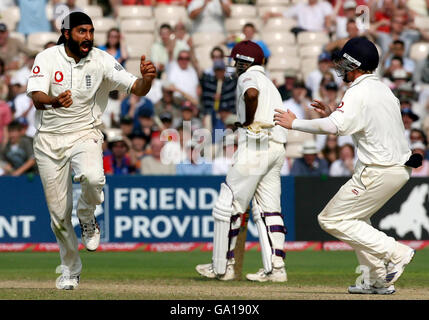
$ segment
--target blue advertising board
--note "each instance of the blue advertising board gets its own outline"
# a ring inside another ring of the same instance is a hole
[[[108,176],[104,189],[106,201],[97,207],[95,214],[101,229],[102,242],[211,242],[213,235],[213,221],[211,211],[217,198],[220,187],[225,178],[220,176]],[[0,243],[28,243],[55,242],[55,238],[50,228],[50,219],[40,178],[36,176],[31,178],[25,177],[0,177]],[[286,241],[295,240],[294,203],[294,177],[282,177],[282,209],[286,226],[288,230]],[[76,206],[80,193],[80,184],[74,184],[72,222],[79,237],[79,223],[76,213]],[[258,241],[257,229],[250,218],[248,230],[248,241]]]

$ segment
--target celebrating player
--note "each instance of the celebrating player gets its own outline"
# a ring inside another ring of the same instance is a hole
[[[264,57],[263,51],[256,43],[249,41],[243,41],[235,45],[230,55],[235,61],[236,71],[238,75],[237,96],[237,113],[239,124],[238,148],[234,155],[233,165],[229,170],[226,178],[226,182],[221,184],[220,193],[213,210],[214,224],[213,254],[212,263],[195,266],[197,272],[206,277],[224,280],[231,280],[235,278],[234,265],[234,251],[243,215],[252,199],[252,207],[253,219],[258,229],[264,268],[255,274],[248,274],[246,279],[259,282],[270,281],[283,282],[287,280],[286,272],[283,261],[285,254],[283,250],[286,230],[284,226],[280,201],[281,186],[280,181],[280,171],[285,159],[285,147],[287,131],[279,126],[275,126],[273,120],[275,108],[282,108],[283,103],[279,92],[266,75],[262,66]]]
[[[349,293],[373,294],[391,294],[395,292],[394,284],[413,257],[415,251],[371,226],[370,218],[380,208],[410,179],[411,167],[419,166],[420,159],[411,154],[405,135],[400,110],[399,102],[390,89],[373,74],[379,63],[379,56],[376,46],[364,37],[357,37],[349,40],[340,52],[335,62],[337,73],[350,85],[337,109],[332,111],[320,101],[316,101],[312,104],[324,117],[320,119],[308,120],[297,119],[291,111],[276,110],[275,123],[287,128],[315,134],[351,135],[357,148],[358,159],[353,176],[337,193],[318,216],[318,220],[322,229],[353,247],[355,251],[360,265],[366,267],[365,273],[355,285],[349,287]]]
[[[94,27],[90,17],[82,12],[73,12],[62,20],[61,35],[57,45],[43,51],[37,55],[28,84],[27,94],[31,97],[36,108],[36,123],[37,133],[34,139],[34,151],[51,218],[51,226],[59,245],[62,268],[62,273],[57,282],[57,288],[69,290],[77,287],[82,267],[78,251],[78,241],[71,222],[72,206],[72,169],[74,174],[74,181],[81,184],[82,192],[77,205],[77,215],[79,219],[82,233],[82,241],[88,251],[96,251],[100,240],[100,230],[94,215],[95,207],[104,201],[103,187],[105,183],[102,160],[102,151],[103,135],[99,128],[102,123],[101,116],[106,107],[109,91],[120,90],[140,96],[144,95],[150,90],[152,81],[156,75],[156,68],[142,56],[140,67],[142,78],[139,79],[126,71],[113,57],[103,51],[93,47]]]

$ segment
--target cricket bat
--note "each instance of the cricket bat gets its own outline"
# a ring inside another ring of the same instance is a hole
[[[235,280],[242,280],[242,271],[244,258],[245,246],[247,234],[247,227],[249,216],[250,206],[245,213],[241,214],[241,220],[240,231],[237,237],[237,239],[236,246],[234,252],[235,262],[234,266],[235,276]]]

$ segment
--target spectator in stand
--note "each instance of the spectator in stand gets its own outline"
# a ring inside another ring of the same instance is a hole
[[[168,112],[164,112],[159,115],[159,117],[160,121],[162,125],[162,126],[161,130],[170,129],[176,128],[175,127],[173,124],[173,117],[172,113]]]
[[[339,154],[339,159],[333,162],[330,167],[329,174],[331,176],[339,177],[340,176],[347,176],[349,177],[353,175],[355,162],[355,153],[354,146],[350,144],[345,144],[341,146]]]
[[[235,105],[236,99],[235,94],[237,83],[236,77],[226,77],[226,67],[223,60],[216,60],[213,66],[214,76],[206,74],[203,75],[201,81],[202,94],[201,99],[202,107],[204,111],[204,126],[208,129],[212,128],[212,130],[225,128],[224,124],[221,119],[220,110],[231,113],[235,111]]]
[[[201,32],[213,32],[222,33],[226,34],[225,23],[225,18],[229,17],[231,13],[231,4],[230,0],[192,0],[188,7],[188,13],[189,17],[192,21],[192,33]]]
[[[131,94],[121,102],[121,117],[128,116],[133,119],[134,123],[134,129],[137,130],[140,126],[138,117],[140,109],[145,109],[153,111],[154,107],[151,101],[144,96],[140,97],[133,94]]]
[[[182,41],[188,44],[189,48],[192,48],[192,39],[190,35],[184,22],[183,21],[179,21],[175,24],[174,29],[174,36],[176,40],[181,41]]]
[[[164,146],[164,142],[160,140],[159,134],[152,136],[151,145],[151,150],[152,150],[151,154],[146,156],[142,158],[141,163],[140,173],[143,175],[176,175],[176,164],[172,163],[165,164],[161,156],[161,152]]]
[[[17,121],[11,121],[8,126],[8,140],[0,152],[0,160],[8,164],[3,169],[6,175],[18,176],[27,173],[33,173],[37,172],[37,168],[34,156],[32,139],[23,137],[21,133],[21,124]]]
[[[332,61],[331,56],[328,52],[324,52],[319,55],[318,60],[318,69],[315,70],[308,74],[307,78],[305,80],[306,87],[310,89],[313,94],[319,91],[320,84],[325,73],[330,73],[334,76],[334,80],[340,87],[342,84],[342,80],[335,72],[332,68]]]
[[[3,59],[0,58],[0,101],[5,100],[7,100],[9,96],[9,86],[10,78],[5,72],[5,64],[3,60]]]
[[[338,106],[340,102],[339,91],[338,85],[334,81],[330,81],[324,85],[325,92],[325,96],[323,100],[324,104],[328,106],[333,110]]]
[[[154,105],[155,114],[158,116],[165,112],[171,113],[173,117],[173,122],[174,124],[174,119],[178,119],[181,115],[181,107],[178,99],[174,99],[173,95],[174,91],[170,83],[166,81],[163,81],[162,86],[162,97],[160,101]]]
[[[28,75],[25,74],[25,72],[16,72],[12,77],[10,82],[13,99],[13,103],[12,105],[14,112],[14,118],[22,117],[26,118],[29,125],[26,134],[31,137],[35,136],[36,131],[35,124],[35,118],[36,110],[33,103],[32,99],[29,98],[26,93],[26,89],[28,80]]]
[[[340,148],[338,142],[338,136],[334,135],[327,135],[325,141],[324,147],[322,149],[320,153],[320,157],[324,159],[325,159],[328,164],[329,168],[330,167],[332,163],[339,159],[340,153]],[[321,135],[317,135],[318,138]]]
[[[204,175],[212,175],[212,164],[205,161],[205,160],[201,155],[201,150],[202,146],[198,145],[196,141],[189,140],[185,148],[187,157],[186,160],[176,165],[176,175],[195,175],[199,176]]]
[[[291,98],[292,97],[292,93],[295,83],[297,80],[298,74],[296,70],[294,69],[288,69],[284,71],[284,84],[281,85],[277,87],[278,90],[282,98],[283,102]]]
[[[329,169],[327,161],[318,157],[318,152],[316,144],[313,140],[308,140],[303,143],[302,150],[303,157],[295,159],[291,169],[290,174],[294,176],[317,176],[328,175]]]
[[[141,168],[141,162],[143,158],[146,154],[146,137],[143,135],[139,133],[134,133],[129,137],[131,146],[129,153],[130,158],[131,162],[131,165],[135,168],[136,172],[140,172]]]
[[[196,107],[191,101],[187,100],[182,103],[182,115],[179,121],[180,124],[183,125],[183,123],[187,121],[191,122],[191,130],[192,132],[203,127],[202,122],[196,115],[197,115],[198,111]]]
[[[215,62],[219,60],[224,61],[225,55],[225,54],[222,48],[218,46],[214,46],[210,53],[210,57],[212,61],[213,65],[213,66],[204,70],[203,75],[209,75],[214,76],[214,69],[213,67]]]
[[[167,5],[182,6],[186,7],[190,1],[188,0],[149,0],[151,1],[151,5],[155,7],[159,5]]]
[[[192,97],[192,104],[198,104],[198,101],[201,94],[201,88],[199,84],[199,80],[198,75],[195,69],[190,65],[191,55],[189,50],[181,50],[178,55],[177,60],[171,63],[167,71],[167,80],[172,84],[174,84],[174,87],[178,89],[173,95],[177,97],[186,98],[180,91]]]
[[[130,116],[126,115],[122,117],[121,116],[119,127],[120,125],[121,135],[124,137],[130,138],[132,136],[134,128],[134,120]]]
[[[228,37],[229,41],[226,45],[230,49],[232,49],[237,42],[244,41],[249,40],[247,41],[252,41],[258,44],[262,49],[264,54],[265,60],[265,64],[267,63],[269,58],[271,55],[271,53],[266,43],[262,40],[255,40],[255,36],[257,32],[257,30],[254,24],[249,22],[249,23],[244,24],[244,25],[242,29],[242,33],[245,37],[241,39],[239,35],[231,35]]]
[[[410,138],[409,136],[410,143],[411,145],[417,142],[421,142],[422,143],[426,146],[428,145],[427,137],[423,130],[416,128],[412,128],[410,131]],[[429,150],[426,148],[424,157],[425,159],[429,159]]]
[[[159,131],[159,129],[156,125],[154,119],[154,114],[153,109],[143,107],[141,108],[140,108],[137,114],[138,118],[138,123],[139,121],[138,127],[135,127],[133,132],[138,133],[144,136],[147,142],[150,143],[152,137],[154,133]]]
[[[326,91],[326,85],[331,82],[335,82],[334,80],[334,76],[330,71],[323,73],[321,81],[319,86],[319,90],[315,92],[312,92],[312,99],[321,100],[325,100],[327,92]]]
[[[13,119],[13,115],[9,104],[2,100],[0,100],[0,148],[1,150],[6,143],[7,143],[8,139],[8,127],[9,123],[11,123]]]
[[[107,33],[107,40],[106,44],[99,47],[99,49],[107,52],[115,58],[121,65],[125,66],[125,63],[128,58],[128,54],[126,49],[126,45],[124,43],[124,39],[121,34],[119,28],[111,28]]]
[[[284,101],[283,105],[286,110],[290,110],[296,115],[298,119],[308,119],[310,118],[308,106],[309,106],[311,101],[308,96],[308,91],[305,85],[302,81],[296,81],[293,88],[292,93],[292,97],[285,101]]]
[[[346,22],[346,36],[344,37],[338,38],[337,36],[336,40],[332,41],[325,45],[324,50],[331,53],[332,54],[335,52],[340,51],[347,41],[352,38],[360,36],[363,36],[363,32],[359,30],[356,20],[351,19]]]
[[[405,134],[407,139],[409,142],[410,144],[410,135],[413,123],[414,122],[419,120],[419,116],[413,112],[410,108],[402,108],[401,110],[402,118],[405,130]]]
[[[341,39],[355,37],[350,34],[350,31],[348,25],[349,21],[354,21],[354,28],[357,29],[352,32],[357,34],[354,36],[356,36],[365,32],[366,31],[365,26],[364,16],[362,15],[358,16],[356,11],[357,5],[356,0],[349,0],[341,1],[337,0],[335,4],[334,10],[334,14],[335,18],[332,23],[335,23],[335,33],[337,39]],[[341,8],[341,4],[343,9],[343,15],[339,15],[339,9]],[[343,45],[346,43],[344,41]],[[368,25],[369,27],[369,20]]]
[[[17,3],[19,7],[20,11],[20,18],[17,29],[18,32],[27,36],[30,34],[38,32],[51,32],[51,25],[46,15],[46,7],[48,3],[48,0],[18,0]]]
[[[384,69],[389,69],[391,65],[393,57],[398,57],[402,58],[402,65],[405,70],[410,74],[414,73],[415,67],[415,63],[412,59],[408,58],[405,54],[405,45],[404,41],[400,40],[394,40],[391,45],[389,52],[385,55],[384,62]]]
[[[320,0],[308,0],[308,2],[300,2],[288,8],[282,13],[267,12],[263,17],[265,21],[269,18],[283,16],[287,18],[295,18],[297,21],[297,27],[294,27],[291,31],[295,33],[306,31],[324,32],[329,33],[332,25],[332,16],[334,12],[332,5],[328,1]]]
[[[425,177],[429,176],[429,162],[426,158],[425,160],[425,156],[427,149],[427,148],[425,144],[419,141],[412,143],[411,145],[411,149],[412,153],[420,154],[424,159],[421,166],[417,168],[413,168],[412,171],[411,176],[414,177]]]
[[[111,137],[108,144],[112,154],[104,155],[103,160],[104,173],[107,175],[123,175],[132,174],[135,172],[135,168],[133,167],[129,154],[128,156],[129,147],[125,140],[123,136],[119,135],[114,135],[116,136]]]
[[[403,16],[394,14],[390,21],[390,26],[387,32],[377,31],[379,32],[374,32],[372,26],[371,31],[375,38],[377,43],[380,47],[382,51],[383,55],[387,53],[393,41],[398,40],[402,40],[404,43],[405,55],[408,55],[409,50],[411,46],[414,42],[419,40],[420,34],[415,30],[408,29],[404,20]],[[386,0],[383,2],[390,1],[391,0]]]
[[[84,12],[81,8],[76,5],[76,0],[53,0],[53,18],[52,22],[53,28],[56,32],[60,32],[61,30],[61,23],[64,18],[69,14],[73,12]]]
[[[0,58],[4,61],[5,65],[5,70],[6,72],[19,69],[21,67],[20,52],[27,56],[35,55],[37,52],[30,49],[22,42],[18,39],[10,37],[9,32],[7,27],[5,23],[0,23]]]
[[[190,50],[189,45],[185,41],[177,39],[174,36],[172,27],[169,24],[165,23],[160,26],[159,31],[159,40],[154,43],[151,48],[151,60],[155,65],[159,72],[164,72],[168,67],[171,62],[176,60],[180,52],[184,50]]]

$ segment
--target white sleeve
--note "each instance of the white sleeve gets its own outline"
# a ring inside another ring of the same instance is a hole
[[[40,91],[48,95],[49,94],[51,74],[52,59],[48,59],[46,52],[41,52],[36,56],[28,82],[27,87],[27,94],[31,99],[32,92]]]
[[[358,132],[362,130],[364,126],[364,118],[361,113],[363,109],[364,105],[364,96],[360,90],[355,90],[358,88],[352,88],[346,91],[342,101],[335,111],[328,118],[335,124],[338,129],[338,135],[351,135]]]
[[[295,119],[292,123],[292,129],[309,133],[316,134],[337,134],[338,129],[334,123],[328,118],[322,118],[318,119],[307,120],[301,119]]]
[[[109,83],[110,91],[118,90],[125,92],[129,95],[131,88],[134,83],[138,78],[124,69],[124,67],[115,60],[113,56],[109,55],[108,53],[104,53],[104,71],[105,69],[104,76],[105,80]]]
[[[253,88],[257,89],[259,92],[259,88],[257,83],[253,77],[248,73],[244,73],[243,75],[239,77],[238,81],[239,93],[240,91],[243,95],[248,89]]]

